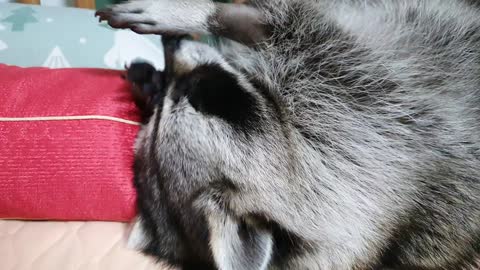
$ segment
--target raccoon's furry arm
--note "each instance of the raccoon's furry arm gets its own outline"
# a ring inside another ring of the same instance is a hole
[[[111,27],[118,28],[129,28],[138,33],[145,34],[173,34],[178,35],[194,33],[203,34],[212,34],[221,36],[246,44],[254,44],[260,42],[264,39],[267,28],[263,22],[261,15],[256,8],[245,5],[237,4],[229,4],[215,3],[210,0],[137,0],[111,6],[111,7],[99,10],[95,14],[102,20],[106,20]]]
[[[217,6],[217,11],[209,28],[212,29],[212,33],[249,45],[258,43],[264,40],[266,36],[267,27],[265,24],[259,11],[252,7],[244,5],[230,4],[222,4],[220,3],[215,5]]]

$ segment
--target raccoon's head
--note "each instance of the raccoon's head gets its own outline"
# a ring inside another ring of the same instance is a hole
[[[266,89],[253,83],[227,63],[215,49],[203,44],[184,40],[164,43],[166,54],[166,68],[154,84],[158,86],[145,103],[150,117],[140,132],[136,145],[135,182],[138,192],[139,219],[129,241],[135,246],[185,268],[202,269],[210,268],[229,269],[265,269],[270,262],[275,244],[275,236],[282,229],[269,220],[268,208],[263,201],[269,199],[264,196],[274,193],[279,185],[288,185],[281,179],[287,179],[290,172],[291,152],[288,131],[277,98]]]

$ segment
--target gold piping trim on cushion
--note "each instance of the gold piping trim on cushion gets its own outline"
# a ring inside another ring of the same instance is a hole
[[[141,125],[141,123],[129,120],[116,117],[99,115],[80,115],[78,116],[57,116],[35,117],[0,117],[0,122],[24,122],[47,121],[60,121],[81,120],[105,120],[123,123],[131,125]]]

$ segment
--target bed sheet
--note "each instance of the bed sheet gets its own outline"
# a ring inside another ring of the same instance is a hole
[[[0,220],[0,269],[5,270],[135,270],[174,270],[159,263],[152,259],[126,247],[126,239],[129,226],[125,223],[107,222],[56,222]]]

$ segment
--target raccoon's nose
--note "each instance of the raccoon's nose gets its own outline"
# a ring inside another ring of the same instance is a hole
[[[151,64],[143,62],[134,62],[128,67],[126,67],[127,71],[127,76],[126,76],[129,81],[139,84],[143,84],[143,83],[151,81],[153,73],[155,72],[155,69]]]
[[[139,63],[132,63],[130,67],[127,68],[127,79],[135,85],[140,93],[143,99],[150,103],[154,104],[159,102],[164,97],[165,85],[165,73],[161,71],[157,71],[152,65],[148,63],[141,62]]]

